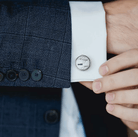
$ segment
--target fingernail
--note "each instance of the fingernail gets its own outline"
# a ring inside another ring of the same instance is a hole
[[[93,85],[93,89],[96,93],[97,92],[101,89],[101,82],[94,82]]]
[[[103,66],[101,66],[99,71],[101,75],[103,75],[107,74],[107,73],[109,70],[107,66],[105,65]]]
[[[106,98],[107,102],[113,101],[115,97],[115,94],[111,93],[107,93],[109,94],[106,94]]]
[[[109,104],[107,106],[107,111],[112,112],[114,110],[114,106]]]

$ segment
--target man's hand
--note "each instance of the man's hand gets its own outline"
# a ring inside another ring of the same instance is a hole
[[[106,100],[108,103],[106,108],[109,113],[119,118],[130,128],[134,130],[138,130],[138,74],[138,20],[138,0],[122,0],[104,4],[105,12],[106,10],[107,32],[107,49],[108,53],[117,54],[121,54],[109,60],[101,66],[99,70],[100,74],[104,76],[103,78],[94,81],[94,83],[92,82],[79,82],[82,84],[92,90],[96,93],[101,93],[105,92],[106,94]]]
[[[102,65],[99,70],[101,75],[105,76],[104,77],[96,80],[93,82],[93,91],[98,94],[101,93],[105,92],[106,94],[106,100],[108,103],[106,108],[109,113],[121,119],[126,125],[132,129],[137,130],[138,130],[138,49],[134,49],[123,53],[113,58],[112,58]]]
[[[116,1],[104,4],[104,8],[106,13],[107,39],[107,52],[110,53],[115,54],[119,54],[126,51],[131,49],[138,48],[138,0],[118,0],[120,1]],[[92,83],[94,82],[88,82],[84,81],[86,82],[79,82],[88,88],[92,90]]]

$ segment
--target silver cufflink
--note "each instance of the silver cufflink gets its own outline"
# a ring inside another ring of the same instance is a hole
[[[91,63],[89,58],[85,55],[82,55],[78,57],[75,62],[76,66],[79,70],[84,71],[88,69],[89,69]]]

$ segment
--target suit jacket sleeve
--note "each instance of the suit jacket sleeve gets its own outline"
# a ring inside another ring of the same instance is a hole
[[[71,45],[71,24],[69,4],[67,0],[41,0],[43,1],[36,0],[24,1],[14,0],[13,2],[9,2],[0,0],[0,78],[0,86],[13,86],[36,87],[47,87],[62,88],[66,88],[70,86],[70,79]],[[22,79],[24,75],[29,77],[24,80]],[[29,75],[26,74],[27,71]],[[14,76],[15,72],[17,74]],[[15,78],[12,80],[13,76]]]

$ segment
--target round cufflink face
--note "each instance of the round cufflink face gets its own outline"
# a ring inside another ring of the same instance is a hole
[[[40,81],[42,77],[42,72],[39,70],[34,70],[31,75],[32,80],[35,81]]]
[[[75,63],[77,68],[82,71],[84,71],[88,69],[89,69],[91,63],[89,58],[87,56],[83,55],[82,55],[77,58]]]
[[[27,81],[29,78],[29,72],[27,70],[23,69],[21,71],[20,69],[19,76],[20,80],[25,81]]]
[[[0,83],[2,81],[4,77],[3,73],[0,72]]]
[[[15,81],[17,78],[17,74],[14,70],[11,70],[7,71],[7,72],[6,76],[9,81]]]

